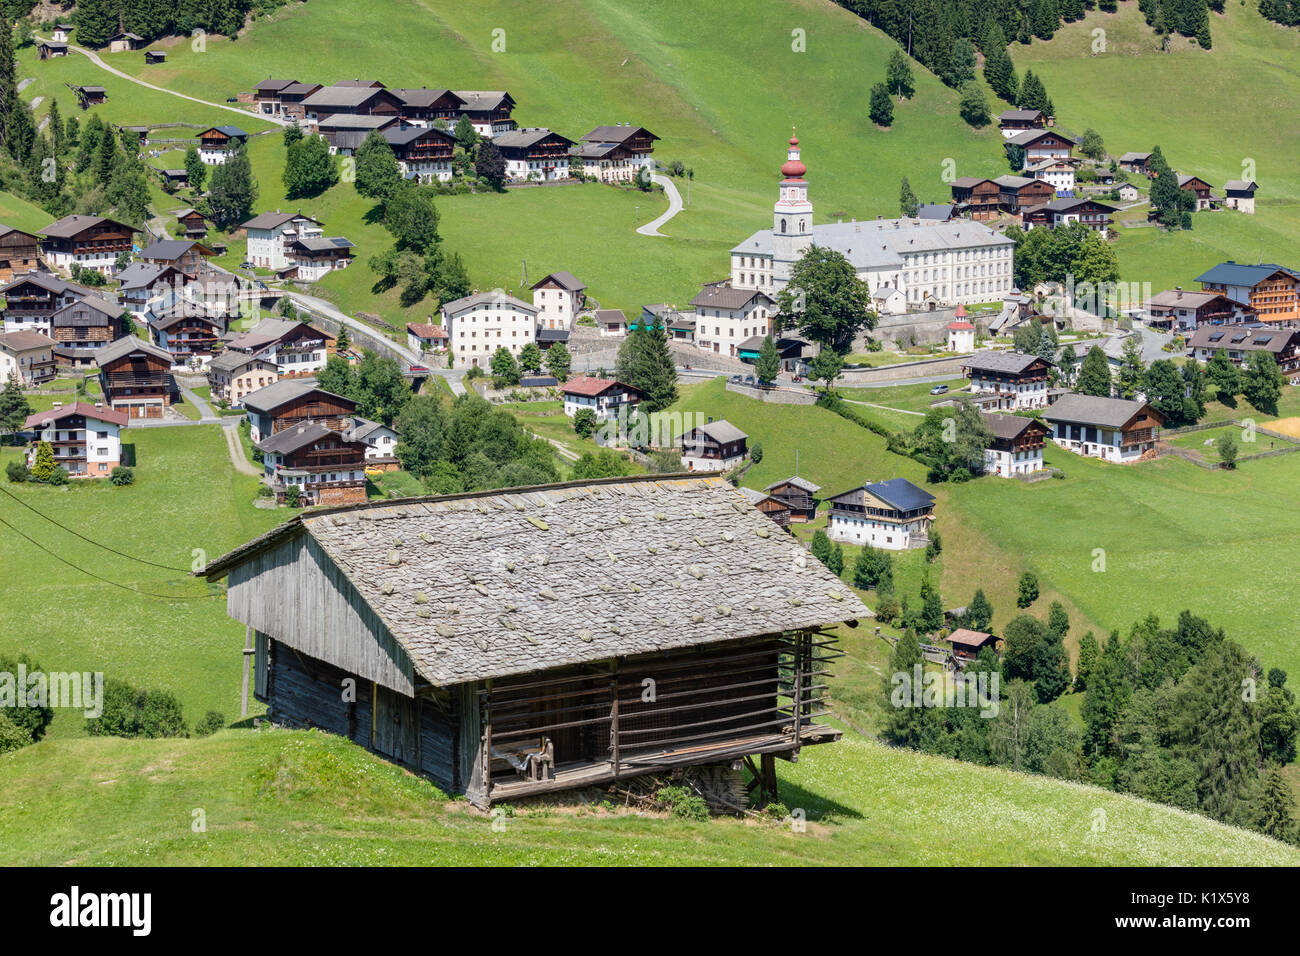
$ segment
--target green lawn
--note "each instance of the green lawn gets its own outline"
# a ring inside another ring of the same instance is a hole
[[[852,734],[836,745],[805,748],[798,764],[778,763],[782,800],[809,820],[804,833],[778,821],[719,819],[697,822],[568,802],[517,809],[494,828],[493,820],[460,801],[448,801],[431,785],[341,739],[313,731],[226,730],[211,738],[183,740],[55,739],[0,756],[0,864],[7,865],[654,865],[1063,865],[1297,865],[1300,851],[1255,834],[1108,791],[887,748]],[[193,832],[194,808],[203,808],[205,832]],[[1106,826],[1095,828],[1101,809]]]
[[[0,496],[0,517],[61,557],[114,584],[92,578],[7,532],[0,550],[0,575],[8,582],[0,602],[4,620],[12,623],[0,637],[0,652],[31,652],[46,669],[100,671],[139,686],[167,688],[177,693],[191,723],[213,708],[238,719],[238,684],[244,628],[228,618],[220,590],[187,576],[194,562],[214,558],[288,517],[288,513],[252,508],[257,479],[234,472],[221,431],[215,425],[126,430],[123,442],[135,446],[135,484],[119,489],[104,481],[70,484],[65,488],[9,483],[4,488],[47,516],[119,551],[179,570],[161,570],[120,557],[80,540],[7,497]],[[56,737],[82,733],[80,718],[60,711],[51,730]],[[4,461],[21,453],[16,448],[3,449]],[[119,584],[160,598],[120,589]]]

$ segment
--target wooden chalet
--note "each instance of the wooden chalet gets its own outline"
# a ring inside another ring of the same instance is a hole
[[[403,122],[420,126],[429,126],[441,119],[449,128],[454,126],[466,101],[454,92],[447,89],[403,88],[391,90],[401,102],[400,116]]]
[[[1212,188],[1210,184],[1199,177],[1192,175],[1178,175],[1178,187],[1191,193],[1195,196],[1195,211],[1202,211],[1212,208],[1217,201],[1212,194]]]
[[[967,664],[976,660],[980,651],[985,647],[990,647],[996,651],[1001,641],[994,635],[965,628],[956,628],[944,640],[951,645],[953,658],[958,665],[963,667]]]
[[[0,282],[9,283],[19,274],[35,271],[41,268],[39,254],[39,240],[37,236],[11,226],[0,224]]]
[[[1129,400],[1098,397],[1076,393],[1068,393],[1059,397],[1044,413],[1044,418],[1052,429],[1049,433],[1055,443],[1081,455],[1118,463],[1133,463],[1153,452],[1164,420],[1164,415],[1147,403]]]
[[[1038,356],[1015,352],[986,352],[963,357],[961,369],[970,381],[972,393],[992,393],[1007,399],[1009,409],[1043,407],[1047,404],[1047,388],[1050,370],[1054,365]]]
[[[90,290],[66,281],[52,274],[34,271],[15,276],[11,282],[0,289],[5,301],[3,316],[5,326],[7,330],[26,329],[51,334],[53,314],[66,305],[90,294]]]
[[[67,42],[47,41],[38,45],[38,55],[39,59],[44,60],[68,55],[68,46]]]
[[[817,507],[817,494],[822,490],[819,486],[803,478],[796,476],[775,482],[762,490],[769,495],[785,504],[790,513],[790,520],[794,522],[806,522],[814,519]]]
[[[146,319],[150,335],[154,343],[167,351],[172,357],[173,364],[180,365],[194,360],[207,361],[219,350],[222,337],[228,329],[230,318],[221,310],[208,310],[190,301],[173,301],[155,304],[147,314]]]
[[[187,208],[180,211],[176,214],[178,226],[186,239],[201,239],[206,236],[209,219],[204,214],[193,208]]]
[[[1025,131],[1043,129],[1048,125],[1047,118],[1041,110],[1033,109],[1026,110],[1013,109],[1002,112],[999,116],[999,129],[1006,139]]]
[[[569,177],[569,150],[574,144],[571,140],[548,129],[540,128],[528,128],[507,131],[496,136],[493,141],[505,160],[508,179],[523,181],[531,178],[545,180]]]
[[[1057,228],[1070,225],[1077,222],[1094,231],[1105,233],[1109,231],[1116,208],[1089,198],[1064,197],[1051,200],[1044,204],[1023,209],[1022,220],[1027,227],[1038,227]]]
[[[254,692],[274,722],[337,733],[428,778],[480,807],[512,798],[598,785],[678,768],[707,767],[739,791],[741,761],[749,762],[763,791],[775,795],[775,758],[797,760],[802,747],[837,740],[841,733],[820,721],[829,714],[823,680],[837,652],[827,626],[872,616],[848,587],[811,559],[791,559],[789,542],[724,479],[640,476],[479,493],[378,502],[305,513],[213,562],[199,575],[227,582],[228,614],[248,627],[254,654]],[[351,678],[356,695],[338,691]]]
[[[1152,152],[1125,152],[1118,160],[1119,167],[1124,170],[1154,178],[1149,163]]]
[[[413,126],[402,128],[395,125],[381,131],[397,159],[400,170],[405,178],[427,182],[450,179],[452,174],[452,162],[455,146],[455,137],[450,133],[432,126],[423,127]]]
[[[107,346],[116,339],[121,328],[121,317],[126,310],[121,305],[97,295],[89,294],[77,298],[53,312],[50,317],[51,335],[56,344],[56,355],[63,366],[84,367]]]
[[[1196,330],[1187,343],[1189,354],[1202,363],[1209,362],[1220,349],[1234,365],[1242,365],[1252,352],[1264,351],[1273,355],[1281,375],[1292,385],[1300,384],[1300,330],[1270,326],[1252,328],[1242,327],[1221,328],[1205,327]]]
[[[202,269],[205,259],[215,255],[215,250],[193,239],[160,239],[154,241],[136,254],[136,261],[155,265],[173,268],[193,278]]]
[[[129,224],[99,216],[69,215],[48,225],[38,232],[43,238],[40,249],[52,267],[70,272],[73,263],[99,271],[105,275],[111,275],[119,255],[132,253],[134,236],[139,230]]]
[[[456,118],[457,122],[463,116],[468,117],[477,132],[482,136],[490,138],[500,133],[512,130],[516,125],[511,115],[516,103],[507,91],[457,90],[453,93],[462,100],[464,105],[459,108]],[[448,126],[456,125],[449,119]]]
[[[1259,321],[1267,323],[1293,324],[1300,319],[1300,272],[1277,264],[1240,264],[1230,260],[1214,267],[1197,277],[1204,291],[1222,293],[1234,301],[1248,304],[1255,312]]]
[[[1010,175],[1004,175],[992,181],[998,185],[999,191],[998,201],[1002,211],[1015,215],[1020,214],[1023,209],[1043,205],[1054,198],[1056,192],[1051,183],[1041,179]]]
[[[149,50],[144,52],[144,62],[148,65],[162,64],[166,62],[167,56],[166,51],[156,50]]]
[[[342,433],[350,428],[357,403],[350,399],[322,390],[310,381],[283,378],[273,384],[246,395],[243,402],[250,425],[250,437],[256,443],[283,430],[311,422],[319,422],[334,431]]]
[[[322,88],[318,83],[303,83],[293,80],[268,78],[255,86],[253,100],[258,112],[264,115],[282,116],[297,121],[304,119],[305,111],[303,104],[304,100]]]
[[[763,513],[781,528],[787,528],[790,522],[791,514],[789,507],[782,501],[765,492],[742,486],[738,489],[756,509]]]
[[[994,219],[1000,214],[1001,189],[994,180],[972,177],[961,177],[950,184],[953,203],[974,220],[983,221]]]
[[[686,470],[707,472],[728,470],[742,463],[747,454],[747,434],[725,420],[711,421],[688,430],[678,439],[682,457],[682,465]]]
[[[1214,325],[1237,324],[1254,320],[1256,315],[1251,306],[1232,300],[1222,293],[1185,290],[1180,286],[1172,290],[1165,290],[1150,298],[1147,305],[1150,326],[1173,332],[1193,330],[1204,325]]]
[[[1039,419],[1023,415],[982,412],[981,418],[992,434],[992,440],[985,451],[985,472],[1004,477],[1032,474],[1041,471],[1043,466],[1043,452],[1049,430]]]
[[[828,537],[832,540],[891,550],[904,550],[923,547],[929,542],[928,531],[933,519],[935,497],[905,478],[894,478],[887,481],[864,484],[829,498]]]
[[[261,440],[255,445],[262,453],[266,476],[278,502],[284,502],[290,488],[296,487],[299,492],[299,503],[305,506],[354,504],[366,501],[366,443],[360,440],[350,440],[340,432],[321,422],[312,421],[285,428]]]
[[[389,90],[377,87],[337,84],[329,87],[320,87],[302,99],[301,104],[306,120],[314,122],[324,117],[339,114],[400,116],[403,102]]]
[[[173,358],[167,351],[133,336],[127,336],[100,350],[95,359],[100,371],[100,383],[107,405],[116,411],[123,412],[130,418],[154,419],[163,417],[167,408],[171,406],[176,388],[170,372]]]

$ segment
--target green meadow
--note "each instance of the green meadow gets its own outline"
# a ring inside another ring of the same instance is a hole
[[[802,831],[775,817],[692,821],[571,799],[518,808],[500,824],[459,800],[448,800],[431,785],[341,739],[313,731],[225,730],[210,738],[177,740],[55,739],[0,756],[0,865],[405,865],[965,865],[1300,865],[1300,851],[1251,832],[1231,828],[1198,816],[1099,789],[891,749],[851,733],[837,744],[805,748],[797,765],[778,762],[783,802],[807,816]],[[205,833],[192,830],[196,806],[203,809]],[[1098,809],[1105,812],[1106,827],[1095,829]]]
[[[0,652],[30,652],[46,670],[99,671],[137,686],[165,688],[177,694],[191,723],[213,708],[232,721],[239,718],[239,675],[244,628],[227,617],[222,590],[189,577],[188,570],[263,532],[288,516],[288,512],[253,508],[257,479],[234,472],[220,429],[210,426],[127,429],[122,440],[135,448],[135,484],[120,488],[103,481],[71,482],[62,488],[5,482],[0,500],[0,518],[39,544],[40,548],[5,529],[0,555],[0,574],[7,583],[0,604]],[[56,737],[82,734],[80,717],[60,710],[50,732]],[[170,569],[152,567],[88,543],[54,522],[123,553]],[[6,463],[20,453],[8,446],[1,457]]]

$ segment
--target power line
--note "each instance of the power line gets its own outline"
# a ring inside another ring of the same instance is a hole
[[[0,492],[34,513],[60,528],[84,541],[124,558],[164,570],[174,571],[188,574],[190,569],[176,567],[160,564],[125,553],[94,540],[67,526],[40,511],[6,489],[0,485]]]
[[[199,595],[179,596],[165,595],[142,591],[136,588],[113,581],[88,570],[64,558],[52,550],[42,545],[0,516],[0,523],[14,532],[39,549],[71,568],[109,585],[126,591],[144,596],[166,600],[184,600],[207,599],[213,595]]]

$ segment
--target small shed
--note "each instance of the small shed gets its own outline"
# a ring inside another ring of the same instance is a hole
[[[761,779],[775,781],[775,758],[795,760],[803,747],[837,740],[841,732],[820,720],[829,714],[822,675],[837,652],[831,625],[872,617],[850,588],[772,529],[771,522],[721,477],[637,476],[457,495],[371,502],[305,512],[195,572],[211,581],[227,579],[227,612],[250,630],[253,647],[254,692],[274,722],[337,733],[484,807],[499,800],[596,785],[681,767],[710,766],[734,775],[742,760],[761,760]]]
[[[166,51],[156,50],[150,50],[144,52],[144,60],[146,64],[158,64],[165,63],[167,56]]]
[[[945,641],[951,645],[954,659],[963,665],[976,659],[980,651],[985,647],[993,647],[996,651],[999,640],[994,635],[965,628],[958,628],[949,634]]]

